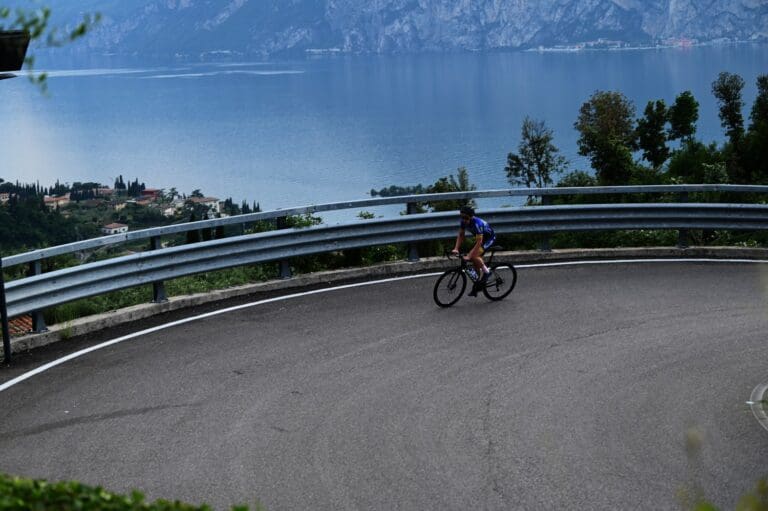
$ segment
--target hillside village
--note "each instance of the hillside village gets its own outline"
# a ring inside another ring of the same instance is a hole
[[[45,195],[43,199],[45,206],[51,210],[59,210],[65,217],[73,215],[73,207],[96,210],[105,209],[124,221],[128,221],[127,214],[120,214],[130,207],[137,208],[144,208],[150,212],[158,213],[167,219],[181,219],[190,216],[194,211],[198,213],[198,219],[222,217],[230,214],[222,212],[223,201],[215,197],[193,196],[188,197],[184,196],[168,195],[161,189],[148,188],[142,189],[138,196],[130,196],[114,188],[101,187],[88,190],[93,192],[93,197],[85,199],[73,198],[73,193],[69,192],[58,195]],[[113,234],[129,231],[129,225],[117,222],[111,222],[102,226],[101,230],[103,234]],[[0,202],[4,197],[0,195]],[[5,194],[8,201],[8,194]]]
[[[70,184],[57,183],[49,188],[28,184],[3,182],[0,178],[0,217],[7,217],[9,221],[0,230],[8,242],[3,248],[6,252],[14,246],[29,248],[56,244],[104,235],[109,235],[158,226],[248,213],[261,210],[258,204],[234,204],[231,198],[223,200],[205,195],[199,190],[193,190],[189,195],[180,193],[174,188],[167,190],[147,187],[137,180],[126,183],[120,175],[112,188],[99,183],[77,182]]]

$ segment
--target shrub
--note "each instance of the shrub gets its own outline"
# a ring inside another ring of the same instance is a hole
[[[50,483],[44,480],[32,480],[0,474],[0,511],[22,511],[42,509],[49,510],[62,510],[75,509],[83,511],[210,511],[210,507],[204,504],[197,506],[175,501],[158,500],[151,503],[145,502],[143,493],[135,491],[128,496],[111,493],[100,487],[91,487],[78,482],[62,482]],[[232,511],[247,511],[247,506],[233,506]]]

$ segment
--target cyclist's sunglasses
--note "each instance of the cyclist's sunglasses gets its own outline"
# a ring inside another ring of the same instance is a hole
[[[461,219],[469,221],[472,218],[468,215],[464,214],[460,214]]]

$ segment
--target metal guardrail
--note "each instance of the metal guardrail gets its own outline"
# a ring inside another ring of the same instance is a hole
[[[293,257],[386,244],[409,243],[455,237],[458,225],[455,212],[443,213],[411,214],[394,218],[360,221],[338,225],[279,230],[231,237],[169,248],[160,248],[160,236],[227,225],[245,224],[309,213],[395,204],[413,205],[418,202],[521,196],[636,194],[672,194],[674,198],[685,201],[688,193],[719,192],[768,194],[768,186],[694,185],[527,189],[495,190],[404,196],[308,206],[149,229],[58,246],[3,258],[0,268],[29,263],[34,275],[5,283],[7,315],[11,317],[31,312],[36,316],[36,327],[43,325],[40,310],[78,299],[145,284],[154,284],[156,302],[164,299],[163,281],[188,275],[231,267],[273,261],[286,261]],[[768,205],[732,203],[726,204],[694,203],[621,203],[503,208],[483,210],[481,215],[491,223],[497,233],[549,233],[563,231],[653,229],[697,229],[768,230]],[[50,257],[143,239],[152,240],[151,250],[40,274],[41,261]],[[418,255],[412,247],[409,258],[417,259]]]
[[[6,297],[8,313],[11,317],[86,297],[193,274],[236,266],[280,260],[326,252],[386,244],[406,243],[455,237],[457,230],[456,213],[438,213],[405,216],[397,219],[376,220],[338,225],[264,232],[139,253],[96,262],[12,281],[6,284]],[[631,229],[679,229],[683,228],[768,230],[768,206],[734,204],[617,204],[610,205],[550,206],[486,210],[483,215],[499,234],[514,233]]]
[[[508,197],[549,197],[571,195],[648,194],[679,194],[713,192],[748,193],[768,194],[768,186],[744,185],[649,185],[626,187],[582,187],[560,188],[522,188],[400,196],[304,206],[202,221],[160,227],[107,236],[28,252],[3,258],[3,266],[8,267],[38,261],[57,256],[124,243],[222,226],[248,224],[262,221],[279,219],[291,216],[341,210],[401,204]]]

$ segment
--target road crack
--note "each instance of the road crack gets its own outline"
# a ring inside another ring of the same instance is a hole
[[[507,504],[507,500],[499,472],[496,457],[497,445],[493,438],[491,419],[492,397],[490,391],[485,400],[483,412],[483,434],[485,441],[485,449],[483,455],[486,471],[485,478],[487,482],[489,491],[488,498],[495,497],[501,499],[502,503]],[[486,504],[486,508],[490,507]]]

